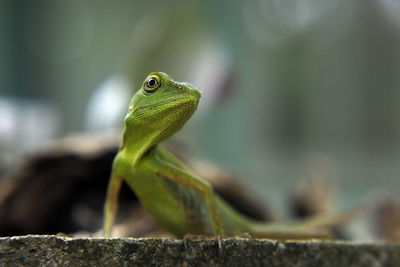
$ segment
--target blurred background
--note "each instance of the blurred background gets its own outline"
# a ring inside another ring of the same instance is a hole
[[[340,205],[349,206],[362,201],[378,190],[400,193],[400,3],[396,0],[255,0],[251,1],[205,0],[201,1],[123,0],[116,1],[94,0],[40,0],[36,1],[2,0],[0,6],[0,173],[5,174],[25,154],[40,148],[51,140],[78,133],[97,133],[121,128],[130,97],[140,86],[146,75],[152,71],[164,71],[177,80],[188,81],[203,90],[200,109],[187,125],[174,139],[185,144],[194,156],[217,164],[236,173],[259,193],[278,205],[284,203],[292,183],[306,177],[324,177],[337,183],[340,193]]]

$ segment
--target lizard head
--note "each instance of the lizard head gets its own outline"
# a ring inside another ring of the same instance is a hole
[[[132,128],[132,134],[143,138],[147,137],[153,139],[154,144],[161,142],[183,127],[187,120],[190,118],[197,108],[201,94],[195,87],[188,83],[184,82],[176,82],[167,74],[160,72],[152,72],[146,78],[140,88],[133,97],[130,104],[128,113],[125,119],[125,130]]]

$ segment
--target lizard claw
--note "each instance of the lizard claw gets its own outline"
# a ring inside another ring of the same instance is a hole
[[[241,238],[248,239],[252,240],[253,238],[249,232],[245,232],[235,237]]]
[[[186,250],[188,247],[189,242],[195,240],[203,240],[210,239],[210,236],[198,235],[186,234],[182,239],[184,247],[185,247]],[[222,237],[219,233],[216,237],[220,256],[223,256]]]
[[[217,235],[218,248],[219,250],[220,256],[223,256],[222,239],[221,235]]]
[[[194,240],[196,240],[198,237],[194,235],[190,234],[187,234],[182,238],[183,244],[186,250],[188,247],[188,245],[189,241]]]

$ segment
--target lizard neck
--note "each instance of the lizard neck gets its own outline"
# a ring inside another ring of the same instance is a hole
[[[139,127],[141,126],[135,127],[125,126],[121,144],[120,151],[128,155],[129,158],[133,164],[135,163],[144,157],[148,151],[156,147],[160,140],[159,136],[160,136],[158,132],[152,132],[146,131],[145,127]]]

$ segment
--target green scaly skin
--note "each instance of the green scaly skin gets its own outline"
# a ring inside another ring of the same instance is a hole
[[[215,194],[210,184],[196,176],[178,159],[159,144],[181,129],[197,108],[201,94],[194,86],[184,82],[176,82],[167,74],[159,72],[153,72],[148,75],[142,86],[132,98],[125,120],[125,125],[121,147],[113,162],[112,173],[108,187],[105,205],[104,230],[104,236],[110,237],[117,209],[117,199],[122,181],[126,182],[136,194],[147,212],[152,215],[159,225],[180,238],[187,234],[217,236],[232,236],[248,233],[252,236],[279,239],[293,239],[324,238],[328,237],[327,233],[316,228],[313,223],[281,224],[265,224],[256,222],[244,216]]]

